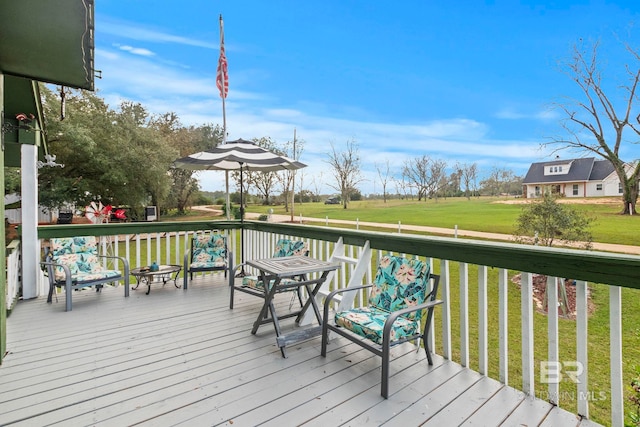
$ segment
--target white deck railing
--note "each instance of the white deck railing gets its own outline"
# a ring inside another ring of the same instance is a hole
[[[18,299],[21,281],[21,264],[20,260],[21,254],[21,246],[19,240],[14,240],[6,247],[6,284],[7,282],[6,291],[6,309],[10,311]]]
[[[408,253],[405,256],[420,256],[432,265],[433,271],[441,276],[441,298],[446,302],[437,311],[431,348],[445,357],[521,390],[528,395],[542,398],[589,419],[591,407],[598,406],[600,412],[610,412],[610,419],[598,421],[615,426],[624,426],[624,389],[622,325],[622,287],[609,285],[609,342],[590,342],[588,298],[589,286],[584,280],[576,280],[576,308],[575,331],[571,336],[561,335],[558,328],[561,321],[556,310],[550,310],[547,318],[536,316],[532,272],[522,272],[519,292],[515,294],[509,276],[514,271],[500,267],[500,260],[493,266],[489,266]],[[182,264],[184,251],[189,248],[189,240],[197,231],[124,234],[103,239],[103,250],[129,258],[132,267],[148,264],[153,261],[163,264]],[[240,232],[236,229],[227,230],[230,248],[234,251],[234,266],[246,259],[269,257],[273,252],[278,238],[305,234],[299,226],[277,226],[275,232],[267,231],[269,224],[244,231],[244,254],[240,254]],[[590,377],[589,349],[608,345],[609,381]],[[307,237],[312,256],[329,260],[336,245],[336,241]],[[346,286],[355,267],[346,264],[330,281],[332,289]],[[557,307],[559,301],[555,277],[548,275],[547,300],[548,307]],[[378,259],[385,249],[378,246],[361,282],[371,282]],[[363,245],[346,244],[345,252],[349,257],[358,258],[363,250]],[[534,323],[546,320],[546,337],[536,337]],[[462,239],[450,239],[445,242],[452,245],[473,245]],[[16,274],[12,270],[8,284],[12,290],[15,286]],[[540,265],[535,259],[537,248],[532,248],[531,265]],[[10,265],[16,264],[17,250],[10,254]],[[353,303],[359,305],[367,298],[360,294]],[[536,348],[536,341],[542,341],[547,350]],[[637,301],[640,296],[637,290],[630,290]],[[360,232],[363,243],[367,238],[368,232]],[[611,384],[603,391],[596,384]],[[333,234],[340,235],[340,230],[333,229]],[[514,340],[514,328],[519,329]],[[575,356],[567,359],[567,353]],[[631,366],[636,361],[627,361]]]

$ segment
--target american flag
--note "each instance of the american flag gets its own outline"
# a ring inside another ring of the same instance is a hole
[[[220,53],[217,70],[216,81],[216,85],[220,92],[220,98],[226,98],[228,93],[229,86],[228,77],[227,60],[225,55],[224,40],[224,33],[222,16],[220,16],[220,30],[221,38]]]

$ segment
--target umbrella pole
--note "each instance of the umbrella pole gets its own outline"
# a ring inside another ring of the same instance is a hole
[[[226,219],[229,221],[231,219],[230,210],[230,204],[229,183],[229,171],[225,171],[225,176],[226,196]]]
[[[244,216],[243,193],[243,172],[242,167],[244,163],[240,162],[240,205],[241,227],[241,270],[237,273],[236,277],[244,277],[246,274],[244,270],[244,262],[245,258],[244,249]]]

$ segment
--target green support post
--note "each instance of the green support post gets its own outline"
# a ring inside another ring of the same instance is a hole
[[[6,352],[6,317],[7,313],[6,294],[6,267],[4,274],[0,274],[0,366]],[[3,188],[3,203],[0,204],[0,213],[3,219],[0,229],[1,235],[6,235],[4,216],[4,183],[5,179],[4,174],[4,134],[0,126],[0,163],[2,167],[2,171],[0,174],[0,188]],[[4,123],[4,75],[0,72],[0,122]],[[6,259],[6,246],[2,243],[0,251],[0,258],[4,263]]]

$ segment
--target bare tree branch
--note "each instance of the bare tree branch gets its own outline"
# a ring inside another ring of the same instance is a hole
[[[633,65],[627,64],[625,68],[629,80],[617,88],[624,94],[622,95],[607,92],[598,59],[599,55],[600,42],[595,42],[588,51],[582,44],[574,46],[572,61],[566,65],[567,73],[576,84],[582,93],[582,100],[574,100],[570,103],[557,106],[566,116],[561,125],[569,137],[553,138],[542,146],[552,145],[561,149],[572,149],[589,152],[610,161],[622,185],[623,213],[634,213],[638,194],[640,171],[636,160],[630,163],[621,158],[621,149],[627,133],[632,133],[636,139],[629,143],[637,144],[640,133],[640,114],[636,105],[638,85],[640,81],[640,53],[629,45],[625,45],[626,50],[630,55]],[[616,106],[615,100],[619,100],[620,106]],[[637,124],[631,122],[632,117],[636,120]]]

